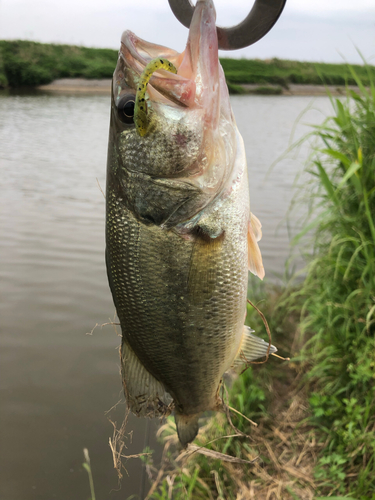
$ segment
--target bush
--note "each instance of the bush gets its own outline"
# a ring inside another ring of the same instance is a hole
[[[7,87],[9,83],[7,77],[6,78],[3,62],[3,60],[1,48],[0,46],[0,88],[4,88]]]

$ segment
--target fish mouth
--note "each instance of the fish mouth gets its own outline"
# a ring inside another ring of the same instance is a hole
[[[218,59],[218,44],[216,26],[216,15],[212,0],[197,0],[185,50],[181,53],[167,47],[148,42],[138,37],[130,31],[125,31],[122,37],[118,63],[113,80],[113,101],[118,100],[123,93],[127,98],[129,93],[136,96],[139,89],[139,81],[147,65],[156,58],[166,59],[176,67],[177,75],[162,69],[154,70],[147,86],[147,102],[154,120],[145,136],[139,136],[142,145],[147,145],[147,151],[151,152],[156,137],[162,136],[166,138],[165,144],[170,148],[171,143],[181,151],[195,151],[194,158],[183,156],[189,163],[178,169],[173,168],[167,175],[164,158],[163,167],[158,170],[157,177],[176,177],[197,189],[205,198],[194,213],[196,213],[220,196],[226,186],[232,184],[233,170],[236,162],[237,140],[235,120],[232,113],[224,73]],[[149,172],[154,161],[146,164],[145,171]],[[195,141],[188,141],[189,136],[196,137]]]
[[[163,101],[162,96],[173,103],[186,107],[193,107],[204,108],[210,112],[206,119],[216,121],[218,113],[220,88],[220,69],[218,54],[218,45],[216,27],[216,14],[212,0],[198,0],[190,26],[187,44],[185,51],[181,53],[166,47],[148,42],[138,37],[131,31],[125,31],[122,36],[121,43],[120,57],[133,76],[133,81],[128,83],[131,88],[136,88],[136,80],[150,61],[156,58],[168,59],[177,69],[177,74],[175,75],[165,70],[159,70],[154,73],[150,80],[148,91],[150,98],[154,101]]]
[[[179,69],[181,62],[181,54],[174,50],[166,47],[148,42],[138,37],[132,31],[128,30],[122,34],[121,43],[120,56],[127,72],[125,71],[125,78],[129,87],[135,89],[137,88],[137,79],[142,73],[148,63],[155,58],[161,58],[166,59]],[[149,82],[147,91],[150,97],[154,101],[164,102],[163,97],[172,103],[186,107],[190,107],[194,105],[196,90],[196,86],[194,80],[160,69],[154,73]]]

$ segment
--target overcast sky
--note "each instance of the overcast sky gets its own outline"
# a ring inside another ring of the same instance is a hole
[[[0,39],[26,39],[44,42],[64,43],[97,47],[106,47],[118,49],[121,33],[126,29],[131,29],[139,36],[151,42],[169,46],[182,52],[187,38],[187,29],[180,24],[171,12],[167,0],[0,0]],[[222,53],[221,56],[259,58],[277,58],[330,62],[360,62],[360,58],[355,49],[356,45],[371,64],[375,64],[375,0],[287,0],[286,6],[280,19],[268,35],[251,47],[230,53]],[[218,17],[217,23],[223,26],[237,25],[250,11],[253,0],[215,0]]]

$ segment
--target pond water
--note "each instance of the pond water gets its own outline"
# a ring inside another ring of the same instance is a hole
[[[119,368],[118,347],[121,341],[111,327],[100,328],[87,335],[96,323],[102,324],[115,315],[107,280],[104,259],[104,234],[105,204],[97,182],[104,188],[110,100],[108,96],[83,95],[13,94],[0,93],[0,278],[1,422],[0,498],[10,500],[62,499],[79,500],[89,497],[88,477],[82,467],[84,446],[89,449],[97,498],[125,499],[132,494],[138,494],[145,479],[140,460],[128,460],[120,492],[108,442],[114,430],[108,418],[120,424],[125,411]],[[284,271],[284,262],[289,252],[288,230],[284,218],[291,200],[293,183],[306,150],[296,159],[279,161],[266,178],[269,168],[286,149],[297,117],[314,101],[311,97],[253,96],[234,96],[231,103],[247,150],[252,210],[263,223],[262,251],[267,279],[276,282]],[[125,454],[139,453],[147,443],[153,449],[158,448],[155,437],[157,422],[152,422],[146,434],[146,420],[131,417],[127,428],[134,431]],[[320,123],[330,110],[328,98],[315,98],[312,109],[303,117],[303,122]],[[309,129],[299,124],[295,136],[301,136]],[[106,414],[120,400],[120,404]]]

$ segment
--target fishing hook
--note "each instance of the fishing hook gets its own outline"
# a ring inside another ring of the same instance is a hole
[[[256,0],[250,12],[244,21],[235,26],[227,28],[217,27],[218,43],[218,48],[222,50],[233,50],[246,47],[255,43],[268,33],[277,21],[281,14],[287,1],[285,0]],[[172,11],[176,17],[185,27],[189,28],[194,11],[194,7],[190,0],[168,0]]]

